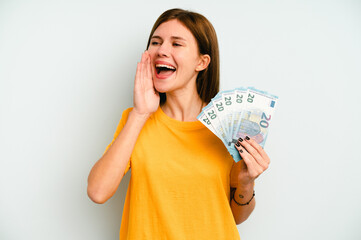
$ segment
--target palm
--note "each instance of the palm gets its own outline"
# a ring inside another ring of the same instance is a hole
[[[152,113],[156,111],[159,105],[159,98],[160,100],[159,94],[154,88],[151,69],[150,57],[148,52],[144,52],[141,61],[142,62],[138,63],[136,75],[135,79],[134,92],[134,109],[139,113],[143,114],[147,114]]]

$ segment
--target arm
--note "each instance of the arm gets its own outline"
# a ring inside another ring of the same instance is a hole
[[[126,122],[126,123],[116,139],[105,154],[98,160],[91,170],[88,179],[88,183],[87,192],[90,199],[97,203],[103,203],[113,196],[117,189],[124,175],[125,170],[140,132],[150,115],[157,110],[159,103],[159,95],[155,90],[153,84],[151,69],[150,57],[148,52],[144,52],[142,56],[141,62],[138,63],[134,86],[134,108],[130,113]]]
[[[235,146],[239,152],[243,160],[240,161],[234,164],[231,171],[231,203],[230,203],[232,211],[236,224],[240,224],[247,219],[255,208],[255,198],[253,197],[254,189],[254,182],[256,178],[268,168],[270,161],[268,156],[260,145],[250,138],[246,137],[246,139],[239,139]],[[239,205],[235,202],[242,204],[249,202],[249,204],[245,205]]]
[[[252,185],[244,187],[245,186],[239,186],[236,188],[231,188],[231,208],[235,221],[237,225],[242,223],[243,222],[248,218],[253,211],[255,207],[255,198],[254,200],[253,194],[253,183]],[[244,204],[248,202],[252,197],[253,197],[253,198],[249,203],[248,205],[239,205],[234,201],[236,201],[241,204]],[[234,196],[233,194],[234,191]]]
[[[119,135],[108,150],[96,163],[93,167],[88,177],[88,185],[87,192],[90,199],[97,203],[103,203],[113,196],[124,175],[125,170],[128,163],[135,144],[139,134],[143,126],[147,119],[147,116],[143,116],[138,114],[132,110],[124,127],[121,131]]]

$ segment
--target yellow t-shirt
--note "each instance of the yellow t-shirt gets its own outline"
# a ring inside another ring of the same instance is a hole
[[[230,206],[230,180],[229,176],[231,168],[234,162],[221,141],[199,121],[193,122],[183,122],[170,118],[159,107],[156,112],[149,118],[141,131],[124,174],[131,168],[131,176],[124,205],[123,213],[120,230],[120,240],[187,240],[191,239],[202,240],[235,240],[240,238]],[[111,144],[109,144],[105,151],[110,147],[124,126],[129,114],[132,109],[130,108],[124,111]]]

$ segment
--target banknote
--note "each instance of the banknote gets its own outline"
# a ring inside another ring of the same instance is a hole
[[[227,130],[227,141],[229,142],[232,138],[233,134],[232,129],[232,125],[233,117],[234,105],[235,93],[233,90],[230,90],[222,92],[222,97],[224,104],[225,109],[224,114],[224,119]]]
[[[241,157],[234,145],[238,139],[248,136],[264,147],[267,138],[270,125],[272,121],[278,97],[267,92],[259,90],[253,87],[241,87],[234,89],[221,92],[216,95],[207,106],[203,108],[201,114],[196,118],[200,121],[219,138],[220,138],[230,154],[237,163],[241,159]]]
[[[223,140],[227,139],[227,135],[220,121],[219,117],[220,115],[216,113],[216,109],[213,104],[210,104],[203,108],[203,112],[210,122],[212,126],[212,127],[220,138]]]
[[[224,111],[225,111],[225,102],[224,102],[222,97],[222,93],[220,92],[214,97],[209,105],[213,105],[217,115],[223,131],[224,132],[226,136],[223,140],[229,139],[228,138],[228,132],[226,118],[225,120],[226,115]]]
[[[247,91],[247,88],[245,88],[241,87],[234,90],[235,92],[235,98],[233,99],[234,103],[234,108],[232,120],[232,133],[234,133],[238,130],[236,129],[241,118],[242,109],[244,108],[246,95]],[[233,134],[232,136],[232,139],[228,142],[232,142],[233,138]]]
[[[200,114],[198,115],[197,119],[203,124],[213,133],[219,138],[220,138],[220,137],[213,127],[209,119],[206,115],[206,113],[202,110]]]

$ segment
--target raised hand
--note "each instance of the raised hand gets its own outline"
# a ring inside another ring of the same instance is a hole
[[[231,170],[231,187],[235,188],[239,186],[249,186],[250,184],[254,185],[254,180],[267,169],[270,163],[270,159],[264,150],[257,142],[247,137],[244,139],[239,139],[235,146],[239,152],[243,160],[240,161],[234,164]]]
[[[160,99],[159,94],[154,87],[152,76],[152,69],[150,56],[147,50],[142,55],[141,62],[138,63],[137,68],[135,79],[134,88],[134,106],[133,110],[139,114],[144,115],[149,115],[154,112],[158,109]]]

